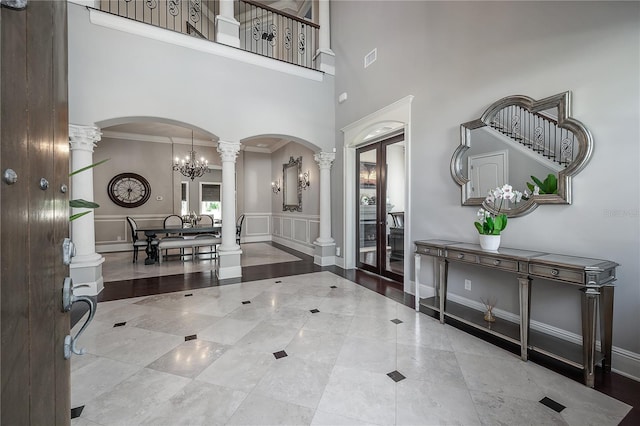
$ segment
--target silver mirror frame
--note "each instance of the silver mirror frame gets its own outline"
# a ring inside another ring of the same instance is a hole
[[[288,163],[283,163],[283,182],[282,186],[283,190],[283,211],[302,211],[302,190],[299,177],[302,169],[302,158],[301,156],[294,160],[293,156],[291,156]],[[297,191],[297,204],[287,204],[287,199],[288,191],[295,187]],[[287,170],[293,167],[296,167],[295,182],[288,182],[287,175]]]
[[[503,211],[509,217],[516,217],[528,214],[542,204],[572,204],[572,192],[571,179],[584,168],[590,159],[593,149],[593,138],[588,129],[579,121],[571,117],[571,95],[568,91],[539,100],[522,95],[507,96],[497,101],[487,108],[480,118],[460,125],[460,144],[455,151],[452,157],[450,167],[451,174],[454,180],[461,188],[461,204],[465,206],[482,206],[493,213],[497,213],[494,207],[486,203],[484,197],[470,197],[471,191],[471,181],[463,174],[463,155],[471,146],[470,136],[472,130],[489,125],[499,111],[508,106],[519,106],[531,112],[539,112],[554,108],[558,110],[558,127],[569,130],[575,134],[578,144],[578,152],[571,164],[558,173],[558,194],[544,194],[533,196],[516,207]]]

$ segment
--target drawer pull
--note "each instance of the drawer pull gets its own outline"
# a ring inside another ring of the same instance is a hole
[[[553,269],[552,268],[551,273],[554,276],[558,276],[559,274],[559,270],[555,269]]]
[[[499,260],[494,260],[493,263],[494,266],[496,266],[500,265],[501,261]]]
[[[464,258],[464,254],[460,253],[459,253],[457,257],[458,259],[462,259]]]

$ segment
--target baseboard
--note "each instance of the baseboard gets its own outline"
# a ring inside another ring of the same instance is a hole
[[[636,353],[614,346],[612,348],[612,371],[637,381],[640,381],[640,354]],[[530,329],[541,332],[556,338],[580,345],[582,344],[582,336],[572,332],[538,321],[530,320]],[[456,294],[448,293],[447,299],[454,302],[479,311],[485,311],[484,305],[480,302],[466,298]],[[519,315],[506,311],[494,308],[492,312],[497,317],[513,323],[519,324]],[[596,341],[596,349],[599,351],[601,347],[600,341]],[[423,286],[421,285],[420,289],[422,293]]]
[[[329,256],[321,257],[323,256],[314,255],[314,264],[321,266],[328,266],[335,265],[335,261],[336,257],[334,256]]]
[[[96,244],[96,252],[99,253],[122,252],[125,251],[132,251],[132,242],[122,242],[124,243],[100,244]],[[139,251],[140,254],[140,251],[144,252],[144,248],[140,248]]]
[[[343,269],[345,269],[345,266],[344,257],[335,257],[335,265]]]
[[[315,256],[315,247],[309,247],[295,242],[290,240],[286,239],[273,235],[271,240],[276,243],[280,244],[284,246],[311,256]]]

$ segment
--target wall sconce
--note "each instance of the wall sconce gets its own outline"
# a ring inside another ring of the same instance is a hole
[[[278,180],[271,183],[273,193],[276,194],[281,191],[281,184],[279,178]]]
[[[299,177],[299,183],[300,187],[305,190],[310,186],[309,175],[309,171],[307,171],[305,172],[300,174]]]

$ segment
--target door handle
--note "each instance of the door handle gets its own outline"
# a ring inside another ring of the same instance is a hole
[[[77,302],[83,302],[88,304],[89,310],[89,315],[86,321],[75,336],[67,335],[64,341],[64,355],[65,359],[69,359],[72,353],[78,355],[82,355],[86,352],[84,348],[79,349],[75,346],[80,336],[85,330],[93,319],[96,311],[96,302],[88,296],[77,296],[73,294],[73,286],[71,277],[65,277],[63,285],[62,296],[63,312],[67,312],[71,310],[73,304]],[[81,285],[80,287],[89,285]]]

